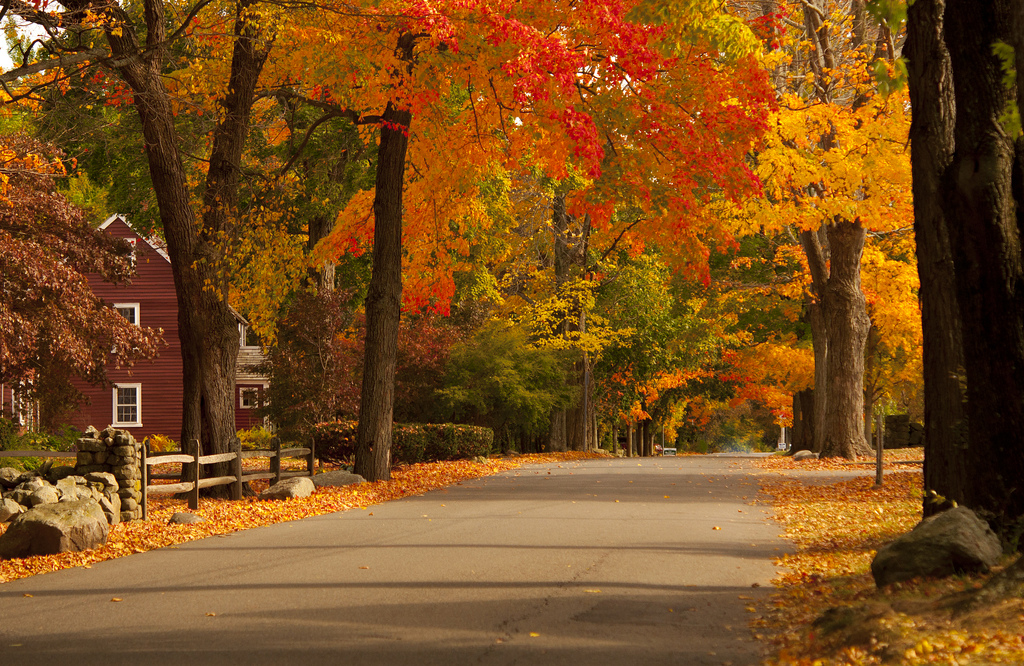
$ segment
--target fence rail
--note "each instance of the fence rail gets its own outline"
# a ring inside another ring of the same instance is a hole
[[[198,509],[199,489],[230,484],[232,500],[240,500],[242,496],[242,484],[249,481],[273,479],[275,483],[284,478],[313,475],[315,466],[315,448],[313,443],[306,447],[281,448],[280,439],[274,437],[271,449],[241,450],[239,439],[233,438],[229,444],[230,452],[201,456],[198,439],[191,441],[186,452],[150,453],[148,442],[142,449],[142,519],[148,519],[148,494],[174,494],[187,493],[188,507],[193,510]],[[189,465],[190,478],[177,483],[151,484],[151,480],[164,480],[181,479],[183,474],[150,474],[150,466],[172,463]],[[202,464],[232,463],[232,475],[202,478]],[[242,468],[242,459],[269,458],[269,469],[245,474]],[[306,463],[306,471],[282,471],[281,458],[303,458]]]
[[[77,452],[52,451],[48,450],[16,450],[10,451],[0,450],[0,458],[13,458],[36,457],[63,458],[77,458]]]

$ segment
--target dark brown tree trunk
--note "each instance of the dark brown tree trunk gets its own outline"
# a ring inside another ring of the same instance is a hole
[[[317,244],[333,231],[334,223],[333,219],[324,214],[316,214],[310,220],[308,226],[307,253],[312,253]],[[324,260],[319,267],[310,267],[309,272],[309,281],[316,284],[321,292],[333,291],[335,287],[335,264],[329,260]]]
[[[924,488],[947,499],[945,503],[925,498],[923,515],[930,516],[952,501],[964,503],[967,466],[966,429],[962,384],[964,365],[960,318],[957,304],[953,262],[942,204],[942,175],[952,160],[955,109],[949,55],[943,40],[943,22],[944,0],[918,0],[908,8],[907,39],[904,48],[908,66],[909,91],[913,109],[910,132],[917,259],[920,282],[920,305],[922,315],[925,416]]]
[[[628,423],[627,432],[626,457],[633,457],[634,453],[634,424],[632,422]]]
[[[366,302],[366,333],[365,356],[354,471],[370,481],[390,479],[390,469],[395,370],[402,297],[402,217],[403,189],[411,111],[398,108],[390,101],[382,117],[375,188],[374,211],[375,224],[372,274]]]
[[[793,427],[790,451],[794,453],[801,450],[812,450],[814,439],[814,389],[805,389],[793,395]]]
[[[547,450],[554,452],[563,452],[567,450],[566,445],[566,420],[567,410],[559,410],[552,413]]]
[[[814,375],[813,408],[809,413],[813,423],[810,429],[809,450],[820,453],[824,444],[825,419],[829,394],[827,369],[828,349],[828,338],[824,315],[821,303],[828,277],[829,246],[826,230],[823,228],[816,231],[805,231],[801,233],[800,240],[811,268],[812,284],[812,297],[806,307],[808,321],[811,329],[814,360]]]
[[[1024,373],[1024,259],[1020,240],[1024,231],[1024,142],[1018,138],[1016,146],[1000,120],[1010,103],[1024,101],[1024,71],[1018,67],[1016,91],[1004,85],[1002,64],[991,46],[1000,41],[1015,48],[1019,66],[1024,64],[1021,54],[1024,49],[1024,8],[1018,0],[997,0],[981,3],[965,0],[948,0],[945,16],[946,38],[953,74],[956,114],[953,159],[945,174],[943,201],[952,249],[961,319],[968,397],[969,447],[966,504],[987,519],[1006,545],[1016,548],[1024,525]]]
[[[831,257],[829,275],[822,302],[828,342],[827,372],[828,376],[828,395],[825,423],[826,432],[822,438],[822,457],[843,457],[849,459],[869,454],[870,450],[864,438],[863,405],[864,353],[870,322],[867,314],[866,301],[860,282],[860,262],[867,231],[857,222],[840,221],[827,226]]]
[[[223,116],[215,129],[206,182],[203,224],[200,229],[190,202],[190,191],[179,147],[182,143],[176,131],[170,97],[164,85],[162,69],[167,49],[164,4],[156,0],[146,0],[143,5],[146,28],[146,46],[139,44],[139,32],[129,16],[116,7],[108,10],[122,20],[108,23],[107,38],[113,58],[111,66],[134,93],[134,103],[141,122],[146,154],[172,267],[179,310],[179,334],[182,354],[184,398],[181,435],[183,442],[200,439],[205,454],[227,452],[234,430],[235,367],[239,340],[237,323],[228,305],[228,282],[220,268],[220,244],[231,231],[236,215],[239,167],[256,86],[273,40],[253,38],[260,29],[244,16],[250,2],[236,4],[235,35],[228,91],[221,103]],[[72,1],[64,4],[70,9],[82,8]]]

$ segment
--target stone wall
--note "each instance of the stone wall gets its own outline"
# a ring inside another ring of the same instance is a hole
[[[86,429],[83,437],[77,440],[77,462],[74,473],[80,477],[90,473],[104,472],[112,474],[118,484],[118,492],[121,502],[120,518],[124,521],[137,520],[141,518],[141,444],[135,441],[130,432],[109,427],[100,432],[91,426]]]

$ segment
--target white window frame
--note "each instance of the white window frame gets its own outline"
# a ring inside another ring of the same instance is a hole
[[[238,386],[239,402],[239,409],[247,409],[245,410],[257,409],[260,405],[260,401],[259,397],[260,387],[250,386]],[[254,405],[246,405],[244,397],[247,392],[251,392],[255,397]]]
[[[114,385],[112,392],[112,425],[122,427],[142,427],[142,383],[119,383]],[[118,418],[118,389],[134,388],[136,393],[136,420],[133,422],[121,421]]]
[[[114,303],[112,307],[121,314],[119,310],[124,309],[129,309],[134,311],[134,324],[137,326],[141,326],[140,315],[140,304],[136,302],[134,303]]]

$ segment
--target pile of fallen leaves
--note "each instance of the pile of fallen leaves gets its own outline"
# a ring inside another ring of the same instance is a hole
[[[876,462],[875,455],[865,456],[859,456],[853,461],[837,457],[818,459],[813,458],[799,461],[794,460],[792,456],[779,454],[760,459],[755,463],[759,468],[774,471],[786,471],[796,469],[826,471],[872,470]],[[888,471],[909,471],[921,468],[923,461],[923,448],[906,448],[900,449],[883,450],[883,470]]]
[[[875,488],[873,476],[864,476],[831,485],[809,485],[780,475],[762,484],[788,537],[796,543],[798,551],[777,561],[789,569],[776,582],[781,591],[772,597],[770,606],[755,624],[758,637],[769,642],[772,655],[764,662],[771,666],[818,666],[884,664],[916,665],[921,664],[1023,664],[1024,656],[1024,601],[1015,598],[976,613],[954,615],[955,602],[983,583],[984,576],[962,576],[939,580],[917,580],[876,589],[868,566],[878,548],[914,527],[921,518],[922,480],[920,472],[886,473],[882,488]],[[808,461],[817,466],[827,461]]]
[[[148,509],[149,520],[123,523],[111,527],[107,542],[103,547],[89,551],[0,561],[0,583],[37,574],[78,566],[88,567],[93,563],[216,535],[334,512],[366,507],[399,498],[422,494],[431,490],[516,468],[523,464],[566,461],[602,457],[600,453],[582,452],[533,454],[475,462],[466,460],[426,463],[400,467],[393,470],[391,480],[340,487],[322,487],[309,497],[284,501],[265,501],[249,498],[237,502],[202,498],[198,510],[190,512],[205,518],[205,522],[186,525],[168,525],[172,513],[189,510],[185,501],[159,497],[150,498]],[[7,525],[0,525],[1,534]]]

